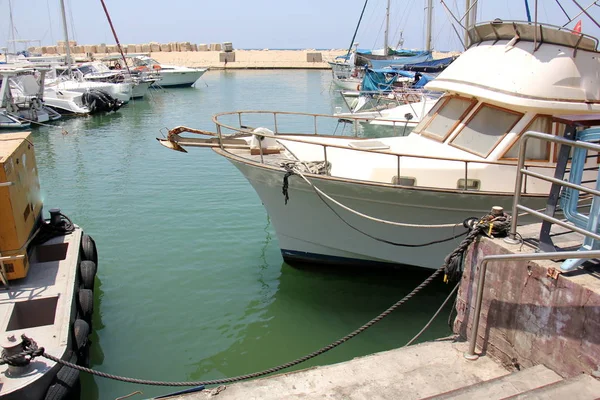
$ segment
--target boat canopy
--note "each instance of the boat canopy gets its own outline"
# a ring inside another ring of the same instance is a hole
[[[378,69],[388,67],[395,67],[397,68],[404,65],[419,63],[432,60],[432,54],[428,51],[423,51],[419,52],[414,52],[414,54],[409,56],[394,56],[391,58],[388,56],[379,56],[367,55],[357,52],[355,64],[358,66],[367,66],[371,68]]]
[[[413,64],[403,65],[402,69],[406,71],[425,72],[436,73],[440,72],[450,65],[458,56],[454,56],[441,59],[434,60]]]
[[[418,72],[406,71],[398,69],[392,69],[388,68],[380,69],[375,69],[367,68],[361,86],[361,90],[366,91],[391,91],[394,84],[400,77],[409,78],[417,81],[411,86],[415,88],[420,88],[433,79],[433,77],[422,74]]]

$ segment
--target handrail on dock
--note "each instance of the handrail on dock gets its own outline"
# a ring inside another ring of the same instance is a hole
[[[526,150],[529,139],[537,139],[556,143],[562,145],[596,151],[600,153],[600,145],[582,141],[568,139],[538,132],[528,131],[521,137],[513,203],[511,227],[509,234],[505,241],[512,244],[520,243],[516,240],[517,234],[517,225],[520,211],[570,230],[595,239],[600,240],[600,236],[597,232],[578,227],[567,223],[554,217],[526,207],[519,204],[523,187],[523,180],[526,175],[537,179],[544,180],[556,185],[573,188],[592,195],[600,196],[600,191],[570,182],[562,178],[547,176],[530,171],[525,168]],[[515,260],[519,261],[565,259],[573,258],[580,259],[589,259],[600,258],[600,250],[578,250],[576,251],[551,251],[535,253],[490,255],[483,257],[480,262],[479,274],[472,329],[468,351],[463,355],[470,360],[475,360],[480,356],[475,353],[483,296],[487,267],[490,262]]]

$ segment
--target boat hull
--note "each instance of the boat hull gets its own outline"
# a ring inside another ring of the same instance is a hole
[[[512,201],[512,195],[475,193],[407,188],[322,177],[310,177],[314,185],[341,203],[364,214],[381,219],[414,224],[434,224],[457,223],[457,227],[439,228],[421,228],[393,226],[365,219],[321,199],[313,189],[298,176],[289,177],[289,200],[286,206],[282,193],[282,184],[285,171],[248,161],[224,151],[214,150],[229,159],[249,181],[265,206],[278,236],[282,255],[286,261],[293,262],[299,261],[320,263],[377,265],[384,264],[400,264],[437,269],[443,264],[444,257],[457,247],[461,237],[446,242],[424,246],[419,245],[451,237],[466,231],[461,222],[470,217],[480,217],[488,213],[492,206],[502,206],[508,209]],[[535,208],[544,201],[540,198],[529,198],[526,202]],[[405,245],[395,245],[388,242]]]
[[[191,69],[183,71],[176,70],[172,71],[162,70],[160,72],[161,80],[155,83],[162,87],[189,87],[193,85],[206,71],[206,69]]]

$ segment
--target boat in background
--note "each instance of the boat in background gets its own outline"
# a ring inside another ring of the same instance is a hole
[[[130,76],[125,69],[118,70],[111,69],[106,65],[98,60],[93,62],[79,63],[73,66],[73,70],[81,73],[86,81],[96,82],[117,83],[127,82],[132,84],[131,99],[142,98],[146,95],[150,86],[157,82],[161,78],[156,74],[142,74],[138,71],[133,70]]]
[[[571,114],[585,115],[600,112],[597,71],[600,61],[597,39],[579,32],[544,24],[497,20],[472,26],[468,31],[472,44],[462,55],[427,85],[427,89],[445,93],[407,137],[369,138],[334,136],[333,123],[321,119],[337,117],[263,111],[222,113],[213,117],[218,132],[249,135],[232,142],[215,143],[213,150],[227,159],[247,178],[264,204],[276,231],[284,260],[288,262],[307,262],[349,264],[405,264],[437,269],[466,232],[462,221],[484,215],[494,206],[511,207],[514,190],[519,139],[527,130],[562,136],[565,128],[559,117]],[[525,168],[531,173],[552,177],[556,166],[555,146],[530,142],[527,148]],[[530,177],[525,183],[524,205],[533,209],[543,208],[550,184]],[[160,142],[173,150],[206,145],[180,134],[181,128]],[[296,114],[299,121],[289,121],[290,129],[283,124]],[[595,157],[587,160],[591,167],[598,168]],[[255,130],[244,128],[251,120]]]
[[[162,87],[186,87],[193,86],[196,81],[209,69],[207,68],[193,68],[163,64],[148,56],[143,54],[133,54],[129,55],[125,55],[130,70],[145,73],[153,73],[158,75],[161,79],[154,85]],[[103,60],[110,68],[119,70],[123,68],[122,63],[122,57],[110,57]]]
[[[1,120],[0,127],[5,128],[17,128],[17,129],[29,127],[31,123],[43,123],[60,119],[61,115],[46,105],[44,101],[44,77],[45,71],[38,72],[40,75],[40,81],[36,78],[34,69],[26,68],[0,68],[0,107],[3,111]]]

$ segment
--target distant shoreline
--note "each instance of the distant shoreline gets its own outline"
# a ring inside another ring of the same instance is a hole
[[[333,61],[339,56],[347,54],[348,49],[231,49],[231,51],[222,51],[220,46],[215,48],[207,47],[199,48],[184,44],[165,47],[157,45],[130,45],[122,46],[125,54],[141,53],[148,54],[160,63],[190,67],[204,67],[212,69],[320,69],[330,69],[329,62]],[[114,45],[91,45],[81,46],[71,45],[71,50],[76,60],[81,61],[92,59],[100,60],[104,57],[118,55],[118,48]],[[62,45],[48,47],[30,48],[30,52],[41,53],[45,56],[55,56],[64,55],[66,50],[63,42]],[[434,58],[442,58],[454,53],[441,53],[433,52]],[[179,51],[170,51],[174,48]]]

